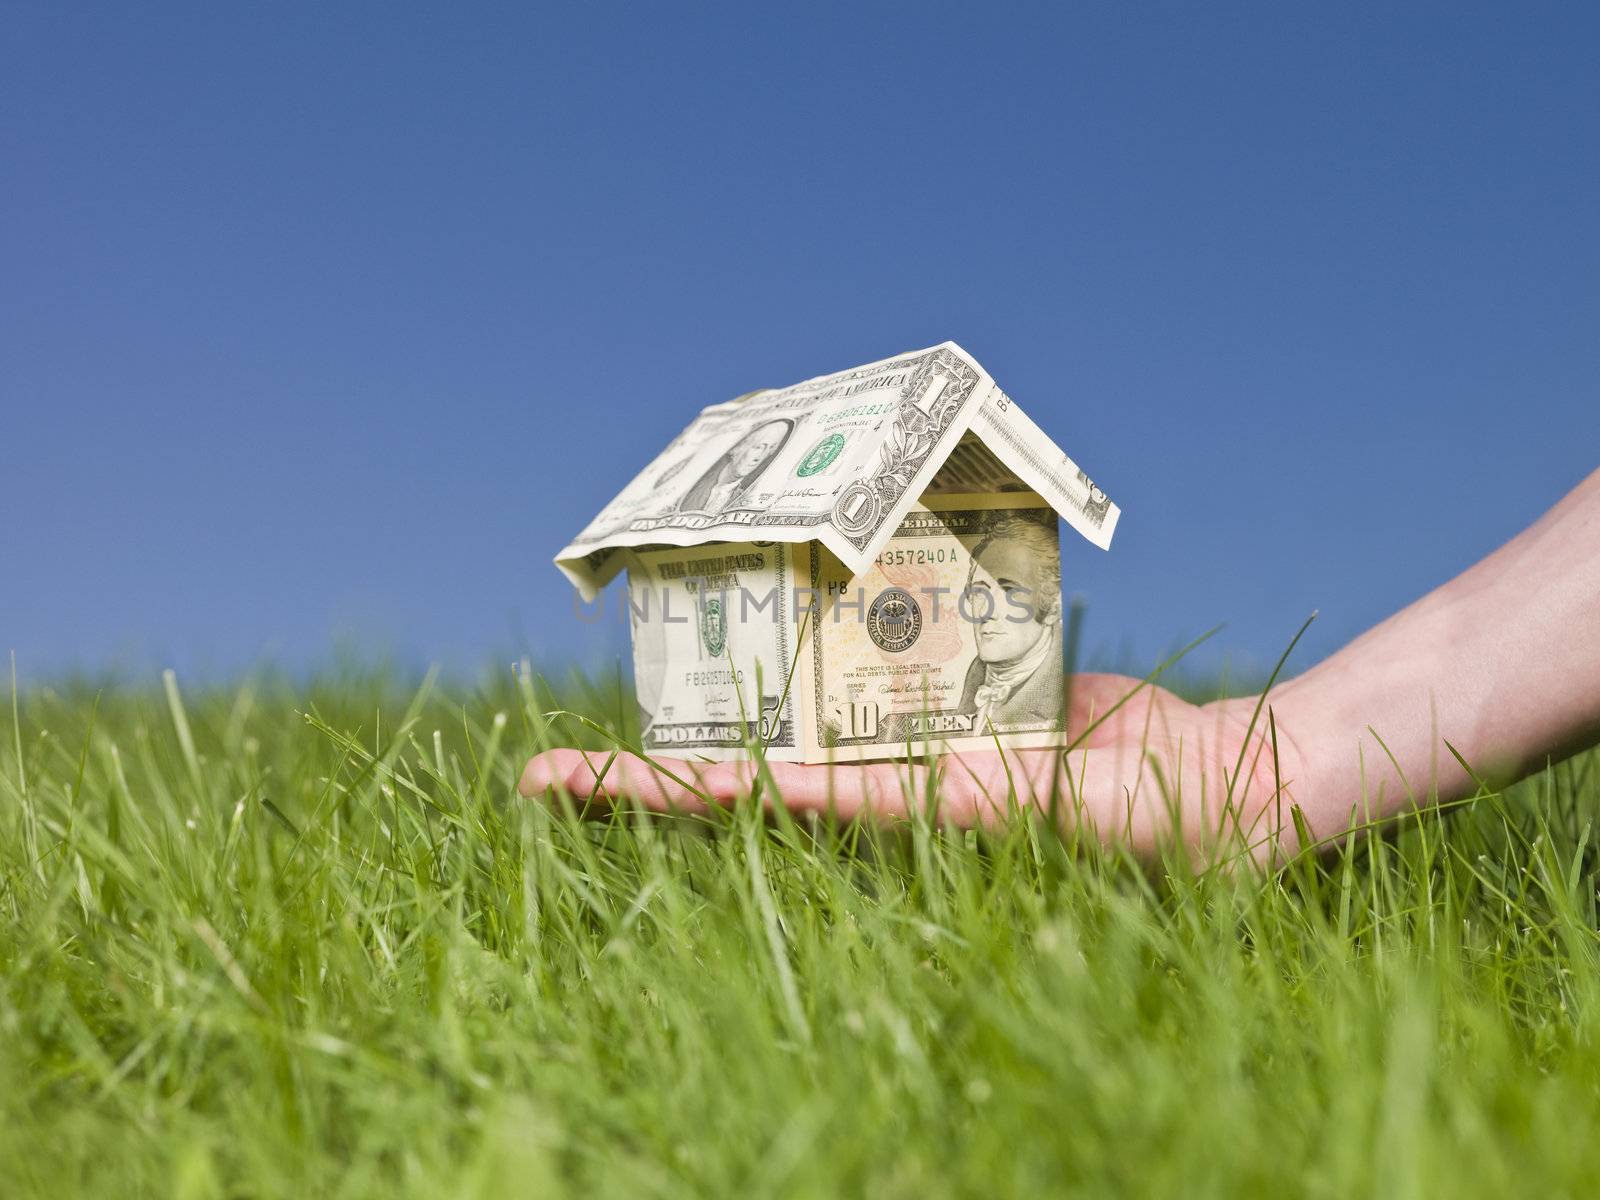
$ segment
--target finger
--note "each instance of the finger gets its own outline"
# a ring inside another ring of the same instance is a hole
[[[1069,777],[1063,765],[1061,751],[1053,749],[951,753],[944,757],[945,771],[939,791],[940,817],[946,823],[962,827],[981,826],[995,828],[1014,820],[1019,812],[1031,810],[1047,813],[1063,810],[1070,813],[1073,802]]]
[[[1115,742],[1108,745],[1065,752],[1057,749],[1014,750],[947,755],[949,767],[941,792],[942,816],[950,825],[998,827],[1011,823],[1021,813],[1033,811],[1056,820],[1064,830],[1074,830],[1107,846],[1119,843],[1145,846],[1170,823],[1154,782],[1143,780],[1142,752],[1136,743]]]
[[[869,820],[890,824],[906,820],[914,806],[923,806],[931,786],[936,788],[939,770],[919,762],[883,762],[866,764],[777,765],[773,773],[787,807],[794,811],[846,821]]]
[[[761,796],[768,809],[778,804],[794,813],[849,821],[865,817],[888,820],[903,819],[907,812],[907,795],[926,779],[926,767],[907,768],[904,764],[802,764],[768,761],[762,766],[747,759],[705,767],[698,776],[709,800],[725,804],[750,794],[758,780],[769,785]]]
[[[1097,748],[1114,746],[1147,735],[1152,731],[1168,729],[1174,722],[1189,719],[1197,710],[1196,706],[1154,683],[1128,676],[1105,674],[1087,674],[1072,677],[1068,711],[1069,741],[1077,747]]]
[[[1101,744],[1114,735],[1110,728],[1117,716],[1142,694],[1140,690],[1145,681],[1131,676],[1107,673],[1084,673],[1071,676],[1067,684],[1067,736],[1069,741],[1085,745]],[[1105,717],[1116,710],[1111,719]]]
[[[698,794],[694,766],[682,760],[668,759],[649,761],[627,752],[588,752],[570,749],[554,749],[541,753],[529,761],[518,786],[524,796],[536,797],[554,789],[577,799],[605,802],[630,798],[657,812],[705,812],[708,807]]]
[[[644,759],[626,752],[588,752],[554,748],[530,759],[519,782],[519,792],[533,798],[553,789],[580,800],[607,803],[629,798],[653,811],[704,813],[714,805],[727,806],[750,794],[759,781],[767,784],[761,797],[767,808],[781,805],[794,813],[846,820],[864,818],[895,820],[907,817],[909,796],[925,795],[930,775],[927,766],[888,763],[808,765],[742,759],[720,763],[692,763],[675,759]]]

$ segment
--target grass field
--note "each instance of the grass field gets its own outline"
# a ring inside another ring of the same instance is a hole
[[[280,683],[180,695],[176,688],[28,688],[0,751],[0,1196],[751,1196],[784,1195],[1591,1196],[1600,1185],[1600,1018],[1594,817],[1600,810],[1600,757],[1577,758],[1503,793],[1269,874],[1136,866],[1021,823],[1001,836],[770,827],[748,806],[716,821],[581,820],[515,798],[515,773],[542,739],[566,740],[538,717],[554,700],[515,680],[412,694],[387,678],[350,673],[298,687]],[[618,719],[619,689],[571,684],[561,699],[604,723]]]

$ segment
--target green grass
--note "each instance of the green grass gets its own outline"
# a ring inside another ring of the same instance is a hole
[[[718,821],[582,821],[515,798],[512,782],[527,753],[564,735],[541,722],[553,700],[511,680],[409,696],[384,678],[346,675],[296,689],[281,683],[213,692],[37,687],[24,692],[0,753],[0,1196],[286,1196],[1245,1195],[1592,1195],[1600,1176],[1600,1014],[1593,817],[1600,808],[1600,758],[1580,758],[1475,804],[1272,874],[1140,867],[1023,823],[997,837],[939,833],[923,823],[889,834],[765,824],[748,805]],[[569,686],[562,699],[604,723],[624,708],[618,688]]]

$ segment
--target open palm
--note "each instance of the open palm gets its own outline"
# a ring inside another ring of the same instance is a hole
[[[1148,852],[1173,833],[1193,847],[1220,833],[1239,832],[1258,849],[1275,833],[1292,845],[1302,825],[1289,819],[1297,808],[1313,838],[1331,838],[1358,823],[1428,804],[1462,800],[1600,741],[1600,470],[1595,471],[1536,523],[1496,552],[1295,678],[1272,688],[1270,708],[1255,696],[1196,705],[1124,675],[1084,674],[1072,676],[1067,709],[1072,751],[967,752],[924,764],[809,766],[772,763],[762,802],[838,819],[900,819],[934,799],[940,820],[962,826],[997,823],[1021,808],[1055,812],[1094,836]],[[530,797],[565,791],[581,802],[629,798],[655,810],[701,811],[751,793],[756,768],[749,762],[709,764],[551,749],[528,763],[520,787]]]
[[[556,748],[530,760],[518,785],[523,794],[535,798],[559,790],[582,802],[634,801],[653,811],[702,812],[750,794],[759,770],[770,783],[762,792],[766,804],[780,804],[792,812],[838,819],[902,820],[932,800],[939,820],[957,826],[994,825],[1011,818],[1019,807],[1053,812],[1102,838],[1148,852],[1173,832],[1192,844],[1219,832],[1240,831],[1254,844],[1281,827],[1297,765],[1294,749],[1253,697],[1195,705],[1142,680],[1110,673],[1074,675],[1067,705],[1070,750],[987,750],[947,754],[929,763],[890,762],[855,765],[756,764],[748,760],[712,763]]]

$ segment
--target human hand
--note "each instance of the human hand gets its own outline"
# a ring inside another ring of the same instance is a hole
[[[761,773],[771,786],[761,788],[763,803],[795,813],[841,820],[904,821],[935,797],[935,819],[955,827],[997,826],[1025,809],[1051,814],[1085,834],[1149,854],[1174,834],[1191,845],[1229,834],[1241,835],[1247,845],[1262,847],[1286,824],[1299,757],[1292,743],[1255,697],[1195,705],[1155,685],[1119,674],[1080,674],[1072,677],[1067,716],[1069,749],[966,751],[924,762],[812,765],[745,760],[711,763],[567,749],[548,750],[529,761],[518,787],[529,798],[562,791],[581,803],[605,806],[628,800],[656,812],[702,813],[751,794]]]
[[[1263,698],[1232,699],[1199,706],[1125,675],[1074,675],[1068,705],[1069,750],[963,752],[923,764],[807,766],[772,763],[762,802],[835,818],[903,819],[936,795],[938,819],[960,826],[997,823],[1019,808],[1049,812],[1102,840],[1149,852],[1171,835],[1196,848],[1221,835],[1237,835],[1259,855],[1269,845],[1293,848],[1303,827],[1319,840],[1401,811],[1468,797],[1600,740],[1600,480],[1598,469],[1527,530],[1482,561]],[[531,760],[520,786],[531,797],[559,788],[581,801],[636,800],[651,809],[697,811],[750,793],[758,770],[753,762],[702,764],[553,750]]]

